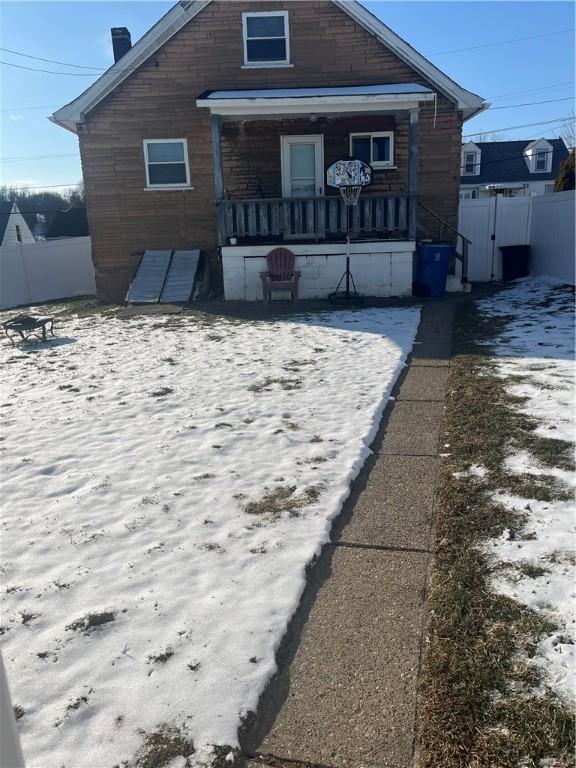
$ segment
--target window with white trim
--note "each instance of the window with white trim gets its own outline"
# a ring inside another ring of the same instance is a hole
[[[477,154],[474,152],[465,152],[464,155],[464,160],[463,164],[462,175],[476,175],[477,173],[476,167],[477,163]]]
[[[546,172],[548,163],[548,153],[545,149],[543,150],[536,150],[534,157],[534,170],[537,172]]]
[[[390,167],[394,165],[394,132],[378,132],[376,133],[358,133],[350,134],[350,153],[352,157],[362,160],[376,169]]]
[[[147,188],[154,189],[174,189],[190,187],[190,178],[187,147],[187,139],[156,139],[154,140],[144,140],[144,154],[146,173],[146,180]]]
[[[290,64],[288,16],[288,11],[275,11],[273,12],[247,12],[242,14],[244,47],[244,66],[264,67]]]

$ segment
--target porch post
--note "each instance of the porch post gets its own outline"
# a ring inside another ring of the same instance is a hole
[[[409,110],[409,148],[408,181],[409,202],[408,209],[408,235],[410,240],[415,240],[417,236],[417,216],[418,204],[417,200],[418,188],[419,152],[418,141],[419,137],[418,124],[419,112],[417,108]]]
[[[210,118],[211,122],[211,132],[214,173],[215,198],[218,232],[218,243],[220,246],[225,244],[225,234],[223,210],[221,205],[224,195],[224,189],[221,144],[221,119],[219,115],[211,114]]]

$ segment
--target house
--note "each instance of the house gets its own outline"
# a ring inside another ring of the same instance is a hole
[[[0,246],[10,246],[24,244],[35,243],[36,241],[26,221],[19,210],[15,202],[11,201],[0,201]]]
[[[500,194],[510,197],[521,196],[532,196],[554,191],[554,183],[561,164],[568,155],[568,150],[562,138],[552,139],[542,138],[534,141],[508,141],[468,142],[462,145],[460,192],[461,199],[474,199]]]
[[[202,249],[213,292],[224,290],[226,298],[256,298],[261,295],[258,273],[270,248],[282,242],[296,252],[303,296],[325,296],[335,285],[343,263],[346,217],[339,193],[325,185],[326,167],[351,153],[373,164],[374,180],[352,215],[352,266],[362,290],[377,296],[411,292],[412,255],[419,235],[456,237],[462,123],[486,107],[484,101],[449,78],[355,0],[181,0],[133,47],[126,28],[112,29],[115,64],[74,101],[55,112],[50,119],[78,135],[99,297],[122,301],[144,249]]]
[[[86,210],[85,208],[70,208],[67,210],[57,212],[52,221],[48,226],[45,235],[46,240],[50,239],[74,237],[85,237],[89,235],[89,231]]]

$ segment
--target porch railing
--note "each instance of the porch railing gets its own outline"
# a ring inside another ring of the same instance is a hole
[[[358,205],[353,207],[349,214],[341,196],[302,198],[264,198],[236,200],[230,199],[222,200],[219,206],[219,216],[221,244],[225,244],[230,238],[259,240],[269,238],[288,239],[307,238],[319,241],[346,235],[348,214],[350,218],[350,233],[352,237],[369,236],[403,239],[408,237],[409,226],[410,194],[405,194],[375,196],[369,195],[361,196]]]

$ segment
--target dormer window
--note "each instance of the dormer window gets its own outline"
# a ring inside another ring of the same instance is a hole
[[[289,66],[290,62],[288,16],[288,11],[275,11],[273,12],[248,12],[242,14],[244,45],[244,67],[266,67]]]
[[[467,152],[464,156],[464,164],[463,175],[475,175],[476,171],[476,153],[472,152]]]
[[[535,154],[534,164],[535,168],[535,171],[546,172],[547,170],[547,154],[548,154],[546,150],[538,150]]]

